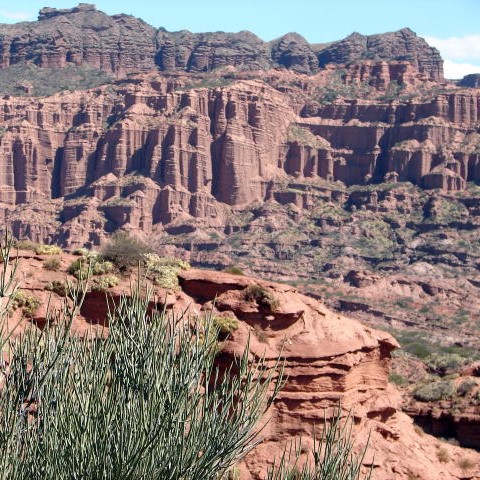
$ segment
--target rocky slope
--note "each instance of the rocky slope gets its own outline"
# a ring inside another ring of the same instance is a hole
[[[44,8],[40,12],[37,22],[24,22],[18,25],[0,25],[0,69],[26,61],[30,61],[42,67],[64,67],[69,64],[89,66],[120,77],[128,73],[149,70],[155,67],[168,71],[204,72],[227,66],[232,66],[248,70],[264,70],[274,66],[281,66],[300,73],[315,73],[326,63],[345,63],[367,58],[376,58],[384,60],[406,60],[432,80],[441,80],[443,76],[443,63],[437,50],[431,47],[413,32],[407,29],[391,33],[366,37],[354,34],[322,51],[311,45],[300,35],[291,33],[268,43],[249,32],[230,33],[218,32],[212,33],[168,32],[161,28],[157,29],[136,18],[126,15],[109,16],[97,10],[94,5],[82,3],[71,9]]]
[[[438,440],[415,429],[410,418],[400,411],[400,395],[388,381],[390,353],[398,345],[391,336],[334,313],[319,302],[301,294],[293,287],[242,276],[191,269],[179,273],[180,290],[171,290],[155,287],[156,298],[163,299],[168,311],[181,311],[189,306],[191,314],[203,315],[214,309],[215,315],[237,319],[238,327],[224,344],[219,361],[228,362],[242,351],[250,334],[252,355],[264,355],[273,364],[281,351],[285,358],[288,380],[268,414],[269,421],[262,432],[263,443],[240,465],[241,479],[263,479],[266,467],[283,451],[285,443],[301,435],[306,449],[311,445],[312,426],[323,422],[324,409],[329,413],[339,400],[347,411],[352,409],[355,423],[354,432],[357,448],[361,449],[370,435],[369,448],[364,464],[374,463],[374,478],[378,480],[419,478],[438,479],[480,478],[478,467],[479,454]],[[64,282],[66,267],[78,257],[62,255],[57,272],[44,268],[51,255],[38,255],[31,252],[20,252],[21,287],[23,296],[41,299],[41,307],[28,310],[31,319],[24,318],[23,322],[44,323],[46,299],[51,295],[50,306],[56,306],[63,300],[46,289],[51,281]],[[108,289],[107,294],[93,291],[88,294],[73,328],[80,332],[105,321],[99,312],[106,311],[106,297],[114,300],[123,292],[127,292],[131,276],[124,276],[116,288]],[[247,291],[253,285],[272,302],[249,298]],[[11,319],[11,325],[15,325],[26,309],[18,308]]]
[[[344,39],[333,43],[319,52],[318,60],[321,66],[331,63],[353,63],[367,59],[396,60],[408,60],[419,72],[428,76],[431,80],[438,81],[443,80],[443,61],[437,49],[428,45],[425,41],[407,27],[396,32],[365,36],[355,32]]]
[[[301,79],[296,75],[271,86],[262,80],[234,80],[223,77],[215,80],[230,84],[213,88],[193,88],[187,82],[196,80],[189,77],[166,77],[150,75],[82,92],[64,93],[41,99],[4,96],[0,101],[0,121],[4,125],[0,143],[0,214],[18,235],[57,242],[69,247],[86,243],[97,244],[105,234],[121,227],[139,229],[145,233],[162,231],[169,225],[198,219],[213,227],[227,226],[227,212],[270,199],[308,209],[317,199],[326,182],[339,182],[326,189],[339,204],[359,205],[364,201],[356,194],[347,194],[344,186],[377,182],[410,182],[428,189],[436,188],[453,192],[465,190],[467,182],[476,182],[480,177],[478,133],[480,95],[474,90],[451,90],[432,98],[393,102],[338,99],[330,103],[319,103],[294,84]],[[381,199],[372,192],[370,202],[373,210]],[[42,219],[27,212],[32,209],[45,212]],[[296,191],[287,185],[302,184]]]

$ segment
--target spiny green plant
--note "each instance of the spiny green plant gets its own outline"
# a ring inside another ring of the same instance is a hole
[[[311,453],[313,461],[306,461],[301,466],[299,462],[301,451],[301,441],[293,448],[286,450],[279,462],[268,471],[267,480],[358,480],[361,476],[361,470],[366,451],[366,447],[360,455],[355,454],[353,448],[352,434],[353,420],[349,414],[345,419],[339,406],[333,413],[332,419],[328,423],[325,412],[324,423],[324,428],[320,436],[314,436],[314,445]],[[363,478],[367,480],[371,478],[373,468],[373,464],[365,474]]]
[[[85,335],[81,337],[70,334],[70,325],[81,302],[81,295],[71,295],[74,304],[66,302],[60,316],[49,318],[49,327],[41,331],[33,327],[14,339],[8,339],[9,367],[2,363],[3,386],[0,392],[0,479],[46,478],[51,479],[84,478],[123,479],[218,479],[256,444],[257,438],[254,428],[259,418],[270,405],[282,383],[282,365],[269,369],[264,360],[250,361],[248,344],[244,354],[225,371],[220,372],[215,366],[210,331],[216,331],[211,318],[197,323],[186,317],[173,318],[164,312],[149,312],[149,296],[140,296],[138,287],[127,297],[122,297],[119,303],[108,315],[109,333],[104,336]]]

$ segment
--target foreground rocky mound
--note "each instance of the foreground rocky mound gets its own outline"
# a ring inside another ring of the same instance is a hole
[[[171,311],[183,312],[188,306],[191,314],[207,314],[213,310],[215,317],[237,322],[224,344],[218,361],[225,362],[242,351],[249,337],[252,355],[263,356],[273,365],[280,352],[285,357],[288,380],[269,413],[269,420],[263,431],[263,441],[240,467],[241,479],[261,479],[272,459],[283,451],[285,443],[301,435],[305,446],[310,446],[313,424],[322,424],[324,413],[341,401],[346,410],[352,409],[355,425],[354,432],[359,450],[370,439],[365,464],[374,463],[374,479],[406,479],[417,478],[440,479],[479,478],[478,453],[442,442],[415,429],[411,420],[399,411],[400,399],[398,392],[388,381],[390,353],[398,344],[389,334],[365,327],[355,321],[333,313],[319,302],[300,294],[294,287],[231,274],[191,269],[178,273],[180,289],[167,290],[156,286],[156,298]],[[21,251],[19,271],[23,273],[22,290],[24,298],[36,297],[43,304],[34,308],[20,307],[13,313],[10,324],[15,325],[22,313],[33,322],[43,322],[47,298],[51,294],[51,306],[57,305],[62,299],[44,288],[54,281],[63,282],[66,268],[78,257],[62,255],[56,272],[43,267],[53,256]],[[81,314],[73,328],[83,332],[91,324],[102,323],[101,311],[106,311],[106,297],[114,301],[123,292],[128,292],[130,276],[122,278],[115,288],[107,288],[106,293],[92,291],[87,295]]]

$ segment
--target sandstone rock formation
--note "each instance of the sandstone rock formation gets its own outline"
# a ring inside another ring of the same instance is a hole
[[[26,22],[19,25],[1,25],[0,30],[0,68],[28,61],[43,67],[63,67],[68,64],[88,65],[121,78],[128,73],[150,70],[156,67],[166,71],[206,72],[230,65],[243,70],[265,70],[273,66],[280,66],[301,73],[315,73],[319,67],[329,63],[348,63],[362,59],[407,60],[421,73],[434,80],[441,80],[443,76],[442,61],[436,49],[429,47],[426,42],[409,29],[366,37],[356,33],[339,42],[334,43],[319,52],[298,34],[291,33],[267,43],[248,31],[233,33],[192,33],[188,31],[170,32],[152,27],[141,20],[128,15],[109,16],[97,10],[94,5],[82,3],[76,7],[68,9],[42,8],[37,22]]]
[[[87,64],[100,70],[122,76],[129,72],[151,70],[155,66],[156,39],[156,30],[141,20],[125,15],[116,15],[111,17],[97,10],[93,4],[79,4],[76,8],[61,10],[46,8],[41,10],[38,22],[27,22],[20,25],[2,25],[0,29],[0,69],[22,62],[29,61],[43,67],[63,67],[68,63],[79,65]]]
[[[388,176],[425,187],[450,191],[464,190],[466,183],[480,179],[477,127],[480,113],[480,95],[474,90],[455,90],[424,100],[390,102],[340,98],[330,103],[311,104],[310,98],[294,82],[286,92],[280,83],[270,86],[261,80],[238,80],[221,77],[210,79],[224,84],[210,89],[201,87],[202,78],[150,74],[82,92],[58,94],[40,99],[4,96],[0,101],[0,117],[4,130],[0,139],[0,200],[2,216],[18,235],[38,240],[48,239],[67,245],[98,244],[106,234],[119,228],[140,230],[148,234],[176,222],[186,222],[190,219],[205,219],[210,226],[223,226],[229,208],[244,208],[256,201],[272,198],[287,204],[292,194],[281,193],[286,175],[301,181],[339,181],[349,185],[383,181]],[[302,76],[290,74],[289,80],[301,81]],[[324,88],[324,73],[319,79],[320,89]],[[198,88],[191,88],[187,81],[199,83]],[[33,208],[39,214],[23,213]]]
[[[428,45],[425,41],[407,27],[398,31],[389,33],[365,36],[355,32],[344,39],[333,43],[319,52],[318,59],[321,66],[331,63],[351,63],[359,60],[372,59],[395,60],[406,60],[416,67],[420,73],[425,73],[431,80],[439,81],[443,80],[443,61],[437,49]]]
[[[179,277],[181,290],[168,292],[160,288],[156,293],[159,299],[164,299],[168,311],[182,311],[189,306],[191,314],[204,315],[214,310],[215,314],[238,319],[239,327],[224,344],[219,362],[228,362],[243,351],[248,337],[252,354],[263,356],[273,365],[280,352],[285,357],[287,382],[267,415],[268,422],[262,431],[263,442],[240,466],[242,480],[264,478],[266,468],[283,450],[286,443],[301,436],[306,450],[312,445],[313,424],[319,429],[324,420],[324,412],[331,413],[333,407],[341,401],[345,411],[352,410],[357,449],[363,448],[369,436],[369,445],[364,465],[374,464],[374,475],[377,480],[422,478],[437,479],[456,479],[465,478],[457,463],[466,457],[477,466],[469,470],[469,478],[478,478],[479,453],[447,444],[414,429],[412,422],[400,409],[400,396],[393,386],[388,383],[390,352],[397,347],[396,341],[388,334],[366,327],[355,321],[331,312],[319,302],[300,294],[294,287],[242,276],[191,269],[182,272]],[[61,271],[53,272],[41,268],[44,257],[21,251],[22,290],[45,300],[50,293],[44,290],[46,283],[53,280],[63,281],[67,265],[77,257],[61,256]],[[104,323],[101,312],[106,312],[105,295],[90,292],[81,310],[82,316],[75,321],[74,329],[82,333],[93,324]],[[250,298],[246,293],[253,284],[276,301],[270,304]],[[130,278],[126,278],[106,295],[114,301],[122,291],[128,292]],[[33,322],[44,320],[45,312],[43,307],[33,314]],[[447,449],[448,459],[441,464],[438,459],[440,449]],[[50,303],[57,306],[61,300],[54,293]],[[13,318],[12,325],[19,319]]]

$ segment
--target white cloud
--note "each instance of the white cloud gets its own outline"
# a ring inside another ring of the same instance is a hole
[[[452,37],[443,39],[435,37],[427,36],[424,37],[429,44],[438,48],[444,58],[470,61],[474,59],[480,59],[480,34],[475,34],[473,35],[469,35],[462,37]]]
[[[28,20],[31,16],[29,13],[21,11],[16,11],[0,10],[0,18],[4,18],[9,20],[18,21]]]
[[[444,61],[444,74],[447,79],[458,79],[470,73],[480,73],[480,34],[473,34],[460,37],[441,38],[425,35],[424,37],[427,42],[438,49]]]
[[[476,65],[468,63],[457,63],[447,59],[445,59],[444,64],[444,74],[445,78],[450,79],[462,79],[465,75],[473,73],[480,73],[480,64]]]

